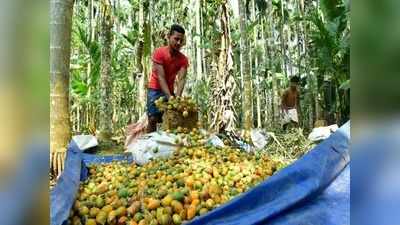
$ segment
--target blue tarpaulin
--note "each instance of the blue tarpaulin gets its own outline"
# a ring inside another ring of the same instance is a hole
[[[208,213],[191,221],[188,225],[245,225],[268,224],[279,225],[284,224],[303,225],[345,225],[350,224],[350,167],[349,145],[350,135],[350,123],[347,123],[336,132],[305,155],[291,165],[281,170],[263,182],[235,198],[231,201]],[[51,193],[51,225],[61,225],[67,218],[77,192],[80,180],[86,179],[87,175],[86,165],[92,163],[109,162],[115,160],[124,160],[131,162],[132,158],[128,156],[114,156],[102,157],[85,154],[80,151],[75,144],[71,143],[68,150],[65,169],[56,186]]]

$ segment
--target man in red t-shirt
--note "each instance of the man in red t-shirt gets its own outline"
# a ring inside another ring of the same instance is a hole
[[[153,66],[148,85],[147,106],[148,122],[147,133],[156,131],[157,123],[162,122],[162,114],[155,105],[155,101],[159,98],[163,96],[166,100],[172,96],[181,96],[185,85],[187,69],[189,64],[186,56],[180,52],[180,50],[184,43],[185,33],[185,29],[179,25],[175,24],[171,26],[168,36],[168,46],[166,46],[155,49],[152,56]],[[176,93],[174,93],[174,86],[176,80],[177,82]]]

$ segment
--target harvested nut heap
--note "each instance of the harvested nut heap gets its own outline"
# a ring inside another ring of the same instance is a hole
[[[171,110],[175,110],[181,112],[183,117],[187,117],[189,114],[189,112],[197,112],[198,110],[197,106],[193,99],[189,97],[185,96],[186,97],[175,97],[173,96],[168,99],[168,101],[165,101],[164,97],[162,97],[155,101],[155,103],[158,109],[162,111]]]
[[[177,225],[190,220],[197,216],[202,215],[225,203],[237,195],[246,191],[272,175],[276,170],[276,163],[270,160],[267,155],[262,153],[250,154],[228,147],[218,149],[213,147],[197,147],[189,148],[183,147],[178,150],[169,158],[150,162],[142,167],[136,165],[119,162],[93,165],[89,167],[90,177],[80,185],[79,192],[68,220],[68,224],[103,225],[107,224],[148,225]]]
[[[198,117],[198,107],[193,99],[189,97],[171,97],[167,100],[162,97],[155,101],[157,107],[163,114],[163,120],[162,127],[164,131],[168,132],[180,128],[184,133],[190,132],[194,128],[199,128]]]

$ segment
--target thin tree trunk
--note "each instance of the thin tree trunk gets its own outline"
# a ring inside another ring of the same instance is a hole
[[[89,0],[90,2],[90,41],[93,41],[94,40],[95,30],[95,21],[94,8],[95,10],[94,0]]]
[[[261,128],[262,124],[261,121],[261,101],[260,96],[261,98],[260,94],[261,94],[259,90],[260,88],[260,83],[258,75],[257,77],[257,89],[256,87],[257,91],[256,103],[257,111],[257,127],[260,128]]]
[[[89,105],[86,105],[84,109],[85,109],[84,112],[85,118],[84,125],[83,127],[87,129],[89,126],[89,106],[91,105],[87,104]]]
[[[77,107],[77,126],[76,131],[80,133],[81,131],[80,123],[81,119],[81,107],[79,104]]]
[[[304,39],[302,37],[302,23],[301,21],[297,23],[296,24],[296,35],[297,45],[298,61],[297,65],[298,69],[298,74],[301,75],[302,75],[302,71],[303,72],[301,67],[302,63],[302,44],[304,41]],[[303,16],[301,9],[300,1],[299,3],[298,0],[296,0],[297,6],[301,16]]]
[[[89,0],[89,7],[88,5],[89,11],[88,15],[89,17],[89,42],[90,44],[93,40],[94,42],[94,24],[93,19],[94,15],[93,10],[94,12],[94,0]],[[93,60],[89,60],[87,66],[87,71],[85,79],[86,80],[86,84],[89,85],[89,78],[91,73],[92,61]]]
[[[150,13],[151,13],[151,9],[153,4],[153,0],[148,0],[144,2],[143,14],[144,12],[144,45],[142,61],[143,67],[143,84],[140,88],[144,90],[143,102],[145,103],[146,101],[147,89],[147,82],[151,67],[151,61],[150,57],[152,45],[151,34],[152,34],[151,19],[152,17]]]
[[[285,40],[284,29],[284,16],[285,18],[284,12],[283,3],[281,0],[281,11],[280,32],[280,36],[281,40],[280,41],[281,45],[282,69],[283,74],[287,75],[287,71],[286,54]]]
[[[256,79],[255,86],[256,102],[257,122],[257,128],[261,128],[262,125],[261,120],[261,103],[260,94],[261,96],[260,87],[260,73],[258,56],[259,56],[258,52],[256,49],[258,49],[258,26],[254,27],[253,36],[253,45],[254,45],[253,49],[255,49],[254,53],[254,58],[255,78]],[[256,9],[255,0],[253,0],[252,3],[252,21],[255,22],[256,20]],[[260,25],[259,23],[256,25]]]
[[[69,73],[70,63],[71,41],[72,19],[74,0],[51,0],[50,3],[50,151],[51,149],[50,164],[53,172],[57,175],[61,172],[63,168],[66,149],[71,137],[71,129],[69,109]]]
[[[195,46],[196,52],[196,76],[198,81],[201,80],[202,76],[202,68],[201,51],[200,47],[201,39],[201,35],[200,37],[201,31],[201,26],[200,28],[201,20],[200,22],[201,4],[201,0],[196,0],[196,7],[195,9],[196,13],[195,17],[196,31],[196,42]]]
[[[247,24],[246,26],[246,21],[248,17],[245,7],[245,1],[239,1],[239,7],[240,29],[240,37],[241,55],[242,55],[241,59],[243,62],[242,68],[244,84],[243,83],[244,93],[244,100],[243,98],[244,106],[243,110],[244,112],[244,122],[243,126],[246,130],[250,130],[252,127],[252,120],[253,122],[252,113],[252,95],[251,78],[249,58],[249,49],[247,39],[248,41],[246,30]]]
[[[120,0],[117,0],[117,1],[115,5],[116,10],[121,10],[121,5]],[[119,33],[121,32],[121,23],[117,22],[119,23],[116,23],[116,32]]]
[[[264,89],[263,93],[265,106],[264,113],[264,127],[268,127],[267,126],[269,123],[269,116],[270,108],[268,106],[268,93],[266,89]]]
[[[144,28],[145,24],[144,19],[145,21],[143,0],[139,2],[139,40],[137,45],[136,56],[137,78],[139,79],[138,86],[138,97],[137,106],[138,114],[141,115],[143,114],[145,105],[144,105],[146,98],[145,94],[146,92],[144,89],[145,82],[144,69],[143,61],[144,49]]]
[[[98,137],[100,141],[110,141],[112,134],[112,113],[111,96],[112,92],[111,73],[111,65],[112,61],[111,57],[112,45],[112,32],[113,22],[110,2],[104,0],[102,3],[102,12],[101,35],[101,66],[100,87],[100,91],[101,99],[100,104],[99,127],[99,133]]]
[[[268,79],[268,74],[272,68],[271,59],[272,61],[271,56],[269,39],[271,38],[270,31],[266,17],[264,18],[263,19],[263,23],[262,27],[263,29],[261,34],[262,36],[262,40],[265,40],[263,48],[264,48],[264,53],[265,57],[263,57],[264,59],[265,75],[264,73],[265,79],[269,80]],[[270,114],[271,110],[271,109],[268,104],[268,98],[267,100],[268,94],[268,90],[267,92],[266,86],[264,90],[265,104],[265,116],[264,121],[265,125],[272,122]]]
[[[263,51],[263,55],[266,57],[263,57],[264,61],[263,62],[265,71],[264,74],[264,79],[267,79],[267,75],[270,68],[269,65],[269,61],[266,60],[270,60],[269,51],[267,45],[268,47],[268,39],[267,41],[268,36],[269,36],[267,32],[268,32],[265,26],[266,23],[265,18],[262,18],[261,31],[261,39],[264,40]],[[266,127],[268,123],[268,117],[269,119],[268,112],[270,111],[268,107],[268,104],[266,87],[263,87],[262,93],[263,95],[263,101],[265,101],[264,104],[265,102],[263,109],[264,114],[263,123],[264,127]]]
[[[203,9],[203,4],[205,3],[201,0],[200,3],[200,21],[201,33],[201,37],[205,36],[204,35],[204,26]],[[205,48],[203,47],[201,49],[201,54],[202,68],[202,72],[207,75],[208,73],[206,63],[205,56],[206,56],[205,52]],[[203,46],[205,45],[203,37],[201,40],[202,47]]]

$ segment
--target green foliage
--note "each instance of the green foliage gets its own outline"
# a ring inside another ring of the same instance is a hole
[[[260,11],[264,13],[265,13],[265,12],[267,8],[267,4],[266,0],[255,0],[256,5],[259,11]]]
[[[134,47],[136,42],[137,42],[139,37],[138,30],[131,30],[126,34],[117,34],[115,35],[120,35],[133,47]]]
[[[347,12],[343,6],[337,3],[332,6],[332,1],[321,1],[321,6],[326,14],[326,20],[325,22],[322,17],[325,14],[321,15],[315,12],[307,19],[312,22],[318,29],[311,33],[312,44],[314,49],[319,49],[319,51],[315,51],[318,64],[322,73],[326,72],[333,73],[336,71],[342,71],[347,69],[341,67],[345,66],[349,67],[346,56],[349,55],[349,38],[347,30],[346,32],[348,16]]]
[[[350,80],[345,80],[347,81],[342,82],[339,88],[339,89],[343,90],[347,90],[350,89]]]
[[[337,18],[342,16],[345,9],[345,5],[343,4],[342,0],[320,0],[320,5],[324,15],[326,16],[327,20],[329,20],[331,21],[336,19]]]
[[[318,0],[304,1],[304,11],[299,10],[300,1],[278,0],[246,0],[247,25],[245,30],[251,54],[250,62],[253,79],[253,101],[254,114],[256,119],[256,98],[260,97],[263,125],[279,124],[279,115],[280,93],[288,86],[288,76],[300,75],[304,81],[301,88],[302,108],[305,114],[315,114],[315,102],[320,101],[321,107],[326,110],[347,113],[349,109],[348,92],[350,88],[350,37],[349,14],[350,9],[348,0]],[[143,60],[147,69],[151,69],[150,58],[153,49],[165,44],[163,39],[171,23],[179,23],[185,27],[187,36],[183,51],[189,57],[190,65],[186,90],[197,101],[202,116],[209,116],[212,105],[213,82],[218,79],[215,75],[221,49],[221,6],[226,0],[207,0],[201,2],[201,32],[197,33],[195,17],[197,8],[192,5],[193,1],[185,0],[166,0],[152,1],[120,0],[120,5],[113,5],[112,15],[116,25],[113,32],[112,61],[112,98],[109,105],[113,110],[113,130],[122,137],[125,126],[139,118],[138,101],[139,90],[146,88],[139,85],[139,80],[136,76],[137,67],[136,62],[139,39],[144,41]],[[72,121],[77,132],[88,131],[90,126],[94,126],[98,115],[99,95],[99,85],[101,54],[99,41],[100,17],[95,14],[93,28],[94,34],[90,33],[88,14],[88,6],[81,1],[76,1],[73,22],[70,93],[71,95]],[[240,39],[239,18],[235,17],[230,5],[228,3],[229,27],[234,66],[231,72],[239,89],[233,95],[236,114],[240,116],[236,121],[242,121],[242,105],[243,95],[240,68]],[[195,79],[196,63],[196,52],[193,41],[200,37],[201,60],[203,75],[199,81]],[[139,30],[139,7],[144,3],[146,22]],[[95,10],[98,14],[99,1],[94,1]],[[324,83],[324,79],[331,83],[332,91]],[[75,110],[81,109],[79,122]],[[306,118],[304,123],[312,123],[312,118]],[[319,94],[323,99],[315,99]],[[252,9],[255,5],[255,15]]]
[[[199,107],[200,114],[203,116],[208,116],[209,114],[209,109],[211,108],[210,99],[211,90],[210,88],[209,79],[205,78],[203,78],[195,83],[193,86],[192,91],[188,94],[191,96],[195,99],[196,103]]]
[[[100,45],[98,40],[90,40],[89,35],[83,27],[83,25],[82,24],[77,26],[78,31],[77,35],[80,40],[84,45],[88,53],[90,58],[90,62],[93,66],[92,67],[91,73],[89,75],[90,79],[89,80],[89,85],[93,85],[92,86],[96,85],[100,76],[101,53]]]
[[[272,1],[273,9],[273,13],[285,23],[286,22],[288,22],[289,16],[289,12],[282,3],[282,0],[274,0]],[[282,9],[283,11],[283,16],[282,13]],[[282,8],[283,6],[283,10]]]

